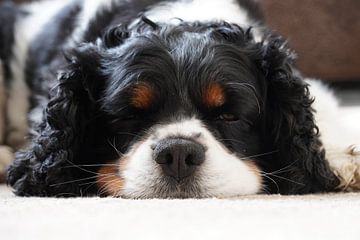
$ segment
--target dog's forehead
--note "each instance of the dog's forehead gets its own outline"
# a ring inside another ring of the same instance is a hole
[[[253,78],[251,61],[236,44],[209,37],[209,31],[205,29],[200,31],[186,30],[174,28],[165,33],[150,31],[132,37],[122,46],[111,51],[119,50],[123,54],[116,54],[122,58],[113,58],[118,60],[117,68],[114,72],[117,78],[131,86],[129,102],[133,107],[144,110],[151,109],[156,105],[162,104],[168,106],[172,112],[178,109],[186,109],[193,112],[195,107],[201,105],[211,109],[223,106],[228,99],[226,95],[231,82],[251,82]]]

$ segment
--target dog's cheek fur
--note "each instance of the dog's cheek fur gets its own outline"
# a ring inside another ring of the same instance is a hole
[[[266,129],[267,133],[272,130],[268,145],[277,150],[276,156],[264,170],[270,171],[283,170],[278,172],[282,179],[276,179],[280,186],[272,186],[272,192],[279,191],[284,194],[296,194],[317,192],[334,190],[338,184],[338,180],[331,171],[325,158],[325,154],[320,141],[317,127],[314,121],[314,112],[312,108],[313,101],[310,97],[307,84],[293,71],[293,58],[291,52],[284,45],[284,41],[277,38],[271,38],[265,48],[265,55],[263,66],[267,75],[268,86],[266,114],[266,120],[267,124]]]
[[[124,157],[115,162],[112,162],[108,164],[106,164],[99,168],[97,172],[96,184],[98,189],[98,195],[103,196],[109,196],[117,197],[121,196],[123,189],[125,183],[123,177],[122,179],[121,174],[126,168],[127,163],[129,158],[125,157]]]

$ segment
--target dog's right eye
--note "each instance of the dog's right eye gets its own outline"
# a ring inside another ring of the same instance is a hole
[[[222,121],[233,122],[237,121],[240,119],[237,117],[233,114],[226,113],[228,114],[221,114],[217,119]]]
[[[127,121],[136,119],[136,116],[133,114],[129,114],[131,115],[124,116],[121,120],[123,121]]]

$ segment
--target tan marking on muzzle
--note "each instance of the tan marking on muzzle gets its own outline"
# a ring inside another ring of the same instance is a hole
[[[99,168],[98,172],[97,170],[98,175],[96,181],[97,186],[99,190],[99,192],[103,193],[106,195],[115,197],[119,197],[121,194],[124,184],[124,179],[118,173],[124,170],[128,160],[127,158],[123,158],[123,159],[118,160],[118,162],[113,162]]]

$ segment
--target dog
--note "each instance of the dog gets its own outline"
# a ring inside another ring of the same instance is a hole
[[[0,7],[1,85],[1,111],[0,128],[2,148],[1,161],[10,163],[12,150],[16,151],[14,159],[7,171],[7,182],[18,196],[54,196],[58,197],[99,195],[129,198],[198,198],[217,197],[224,198],[263,193],[298,194],[354,190],[360,189],[360,152],[351,133],[351,126],[343,126],[337,100],[329,89],[321,82],[303,77],[294,65],[295,55],[282,37],[272,32],[266,27],[257,1],[247,0],[80,0],[54,0],[36,2],[18,7],[8,2]]]

